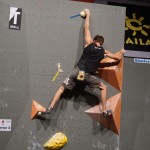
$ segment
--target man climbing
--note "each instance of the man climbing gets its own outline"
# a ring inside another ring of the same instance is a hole
[[[124,50],[121,51],[119,56],[116,56],[103,48],[102,46],[104,42],[104,40],[103,36],[99,35],[97,35],[92,39],[90,31],[90,13],[89,9],[85,9],[82,13],[85,17],[84,28],[84,43],[85,41],[84,49],[83,53],[79,61],[74,68],[71,74],[67,77],[63,83],[57,91],[54,96],[50,104],[50,105],[45,112],[39,112],[39,118],[45,119],[49,117],[54,108],[56,104],[60,99],[61,95],[63,94],[65,90],[73,90],[73,89],[76,85],[78,81],[83,82],[87,85],[92,89],[95,88],[99,88],[97,89],[101,90],[101,95],[100,99],[102,104],[102,110],[104,117],[111,115],[112,111],[106,109],[106,97],[107,89],[106,85],[102,83],[95,73],[99,67],[100,63],[100,62],[105,56],[109,57],[118,61],[120,61],[123,56],[124,52]]]

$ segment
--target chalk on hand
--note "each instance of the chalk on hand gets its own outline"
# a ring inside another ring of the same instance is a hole
[[[85,11],[81,11],[80,14],[81,17],[86,17]]]

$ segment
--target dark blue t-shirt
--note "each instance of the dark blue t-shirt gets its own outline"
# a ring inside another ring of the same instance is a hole
[[[88,73],[91,73],[96,71],[99,67],[100,62],[104,57],[104,51],[105,51],[103,47],[102,46],[98,46],[94,43],[89,44],[87,47],[85,47],[82,55],[78,63],[77,62],[77,67],[78,65],[79,69],[84,71]]]

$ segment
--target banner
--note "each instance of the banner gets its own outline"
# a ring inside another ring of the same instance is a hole
[[[125,26],[125,38],[124,47],[127,51],[128,50],[136,52],[150,52],[150,20],[149,13],[150,7],[148,6],[140,6],[136,5],[124,4],[110,2],[109,4],[112,5],[122,6],[126,7],[126,11]],[[137,54],[132,52],[132,54],[135,54],[137,58]],[[139,53],[142,55],[138,57],[143,57],[142,54],[143,53]]]

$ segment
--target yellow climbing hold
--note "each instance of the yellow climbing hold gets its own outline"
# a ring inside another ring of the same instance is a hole
[[[57,133],[56,134],[52,136],[52,138],[47,141],[44,145],[44,148],[47,150],[58,150],[64,146],[67,142],[67,138],[63,133],[59,132]]]

